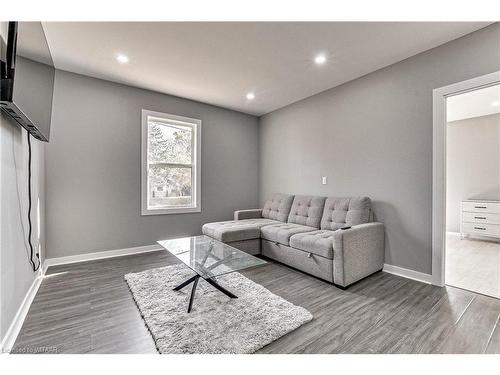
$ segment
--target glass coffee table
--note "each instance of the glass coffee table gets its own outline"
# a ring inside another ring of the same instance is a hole
[[[190,284],[194,283],[192,289],[187,312],[190,314],[198,282],[200,277],[205,280],[216,289],[231,298],[236,298],[238,297],[226,289],[216,282],[215,278],[222,275],[257,266],[266,264],[268,262],[204,235],[199,236],[187,237],[168,240],[158,241],[160,245],[194,271],[197,274],[188,279],[172,290],[178,291]]]

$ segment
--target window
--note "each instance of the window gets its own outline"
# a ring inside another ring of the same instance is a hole
[[[144,110],[142,110],[142,215],[167,214],[197,212],[201,212],[201,178],[200,148],[201,120]]]

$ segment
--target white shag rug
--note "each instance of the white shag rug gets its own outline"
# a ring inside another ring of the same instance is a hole
[[[163,354],[186,353],[206,354],[239,353],[252,353],[301,326],[313,318],[310,312],[301,307],[296,306],[236,272],[217,277],[217,282],[238,296],[237,300],[229,298],[202,279],[198,283],[192,310],[188,315],[187,310],[192,283],[180,291],[171,290],[195,274],[184,264],[178,264],[125,275],[126,280],[142,316],[154,339],[159,352]]]

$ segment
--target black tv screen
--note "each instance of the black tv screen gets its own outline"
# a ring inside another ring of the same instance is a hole
[[[36,138],[43,141],[49,141],[55,71],[54,66],[41,22],[0,22],[1,42],[1,84],[0,103],[2,110],[8,114]]]

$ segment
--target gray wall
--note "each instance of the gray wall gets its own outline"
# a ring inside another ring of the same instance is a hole
[[[350,82],[306,99],[261,117],[260,142],[261,151],[260,166],[260,204],[273,192],[315,194],[341,196],[366,195],[373,199],[376,218],[386,224],[386,263],[431,274],[432,163],[432,89],[500,70],[500,25],[496,24],[489,27]],[[321,185],[321,176],[328,176],[328,185]]]
[[[27,292],[36,276],[29,263],[29,249],[27,243],[28,223],[27,219],[28,205],[27,173],[28,153],[26,131],[4,114],[0,112],[0,153],[1,157],[0,168],[0,310],[0,341],[4,339],[6,333]],[[44,211],[44,148],[43,144],[32,138],[32,198],[33,203],[32,214],[33,230],[32,241],[35,248],[39,246],[42,260],[44,251],[44,229],[43,225]],[[40,224],[38,221],[37,206],[38,198],[40,202]]]
[[[234,209],[258,207],[258,149],[259,133],[258,118],[201,103],[61,71],[56,71],[51,138],[46,150],[47,218],[47,257],[50,258],[154,244],[156,240],[179,236],[200,234],[202,224],[209,221],[231,219]],[[188,214],[141,216],[141,152],[141,112],[142,108],[201,119],[202,123],[202,212]]]
[[[447,130],[447,182],[446,202],[447,218],[446,225],[447,231],[460,232],[460,202],[465,199],[485,199],[500,200],[500,114],[491,115],[456,121],[448,123]]]

